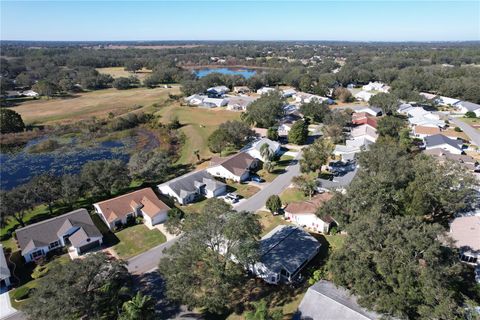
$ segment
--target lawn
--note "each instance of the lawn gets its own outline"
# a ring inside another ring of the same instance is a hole
[[[287,167],[291,164],[291,160],[295,159],[294,158],[293,156],[287,155],[282,155],[279,160],[275,162],[275,166],[273,171],[271,172],[270,173],[263,169],[260,170],[256,173],[268,182],[270,182],[274,180],[277,176],[285,172],[286,167]]]
[[[125,70],[124,67],[108,67],[104,68],[96,68],[96,69],[99,73],[111,75],[114,78],[124,77],[128,77],[132,76],[136,77],[140,80],[144,80],[152,71],[145,68],[141,70],[140,70],[135,73],[128,71]]]
[[[249,198],[261,190],[257,187],[252,185],[247,184],[233,183],[229,183],[228,185],[229,189],[228,192],[234,192],[240,196],[244,198]]]
[[[119,257],[126,260],[165,242],[166,242],[166,236],[157,229],[150,230],[143,224],[139,224],[134,226],[128,227],[116,233],[115,234],[120,242],[111,248],[119,255]]]
[[[207,159],[213,156],[208,147],[208,138],[213,131],[221,124],[229,120],[240,120],[240,113],[226,110],[222,108],[209,109],[194,107],[180,106],[179,103],[174,103],[163,107],[156,114],[162,116],[162,123],[168,123],[176,116],[182,125],[181,129],[186,136],[186,140],[182,148],[180,157],[177,163],[184,164],[188,164],[197,162],[197,158],[194,154],[194,150],[200,150],[200,158]]]
[[[138,110],[138,105],[147,108],[156,103],[160,104],[166,101],[169,97],[169,93],[175,94],[179,94],[179,85],[169,89],[159,88],[152,89],[144,88],[138,88],[126,90],[107,89],[75,94],[71,97],[63,98],[42,99],[23,103],[13,108],[16,112],[20,113],[24,121],[28,124],[43,124],[57,122],[73,122],[88,119],[94,116],[99,117],[106,117],[109,112],[117,114],[127,112],[131,110]]]
[[[281,200],[283,205],[294,202],[298,202],[302,201],[307,200],[307,198],[302,191],[297,188],[287,188],[287,189],[283,191],[280,195]]]
[[[286,224],[290,224],[290,223],[284,220],[282,215],[274,215],[268,211],[259,211],[257,214],[260,220],[260,223],[262,227],[262,233],[261,235],[263,236],[272,230],[279,225]]]
[[[458,119],[470,125],[476,129],[476,130],[480,130],[478,126],[480,126],[480,118],[469,118],[463,117]]]

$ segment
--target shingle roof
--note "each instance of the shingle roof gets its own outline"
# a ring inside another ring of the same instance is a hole
[[[476,111],[474,110],[480,109],[480,105],[471,102],[465,101],[461,101],[459,104],[463,107],[469,111]]]
[[[296,214],[311,214],[316,212],[318,208],[319,208],[326,202],[330,200],[334,196],[329,192],[321,194],[316,195],[309,200],[289,203],[284,210],[289,213]]]
[[[454,139],[449,138],[441,134],[435,134],[437,135],[427,136],[425,139],[426,146],[431,148],[432,147],[444,144],[447,144],[455,148],[460,149],[461,149],[462,143]]]
[[[212,158],[211,162],[212,166],[220,165],[230,172],[237,176],[241,176],[249,168],[256,159],[251,156],[245,152],[241,152],[232,156],[224,158],[216,157]]]
[[[259,140],[255,142],[254,141],[253,148],[254,148],[259,151],[261,151],[262,146],[265,144],[267,144],[268,145],[271,152],[273,153],[277,152],[280,147],[280,143],[271,140],[267,138],[263,138]]]
[[[212,191],[217,189],[225,185],[225,184],[217,180],[210,174],[207,171],[203,170],[201,171],[193,172],[176,178],[158,186],[168,185],[175,193],[181,197],[183,197],[188,194],[194,192],[198,189],[199,185],[205,185],[205,189]]]
[[[76,231],[72,236],[78,240],[85,239],[89,237],[101,237],[102,235],[93,222],[86,209],[79,209],[60,216],[39,222],[16,230],[16,237],[21,250],[27,252],[37,247],[46,246],[55,241],[66,232],[73,227],[80,227],[82,229],[81,234],[75,235]]]
[[[480,252],[480,216],[466,216],[455,218],[450,225],[450,237],[454,240],[457,247],[472,251]]]
[[[264,236],[260,242],[260,248],[261,256],[260,260],[269,270],[279,273],[283,267],[292,274],[296,272],[308,258],[318,251],[320,244],[316,239],[299,227],[294,226],[280,225]]]
[[[137,207],[142,209],[143,212],[151,218],[155,217],[160,211],[170,209],[167,205],[157,197],[151,188],[144,188],[131,193],[97,203],[96,204],[100,209],[107,220],[107,221],[111,222],[118,218],[122,218],[134,211]]]
[[[335,286],[332,282],[321,280],[310,287],[299,305],[298,313],[295,315],[294,319],[329,320],[339,319],[346,320],[357,320],[380,319],[381,315],[363,308],[358,305],[356,297],[352,295],[344,288]]]
[[[11,275],[5,256],[3,249],[3,245],[0,244],[0,280],[9,278]]]
[[[440,134],[440,129],[437,127],[430,127],[418,125],[414,127],[414,130],[415,134],[430,135]]]

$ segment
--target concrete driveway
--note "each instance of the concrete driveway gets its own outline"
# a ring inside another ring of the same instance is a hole
[[[170,240],[143,253],[129,259],[127,266],[129,272],[133,274],[140,274],[152,271],[156,269],[160,260],[164,255],[163,250],[172,246],[179,238],[178,237]]]
[[[480,146],[480,132],[468,124],[454,117],[449,117],[448,119],[449,121],[454,123],[463,130],[465,134],[469,137],[472,143],[478,146]]]

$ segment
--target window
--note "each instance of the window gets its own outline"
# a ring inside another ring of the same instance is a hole
[[[35,259],[39,257],[43,256],[43,250],[40,250],[33,252],[31,255],[33,259]]]
[[[59,246],[60,246],[60,241],[58,240],[56,241],[55,241],[49,244],[48,248],[51,249],[55,248]]]

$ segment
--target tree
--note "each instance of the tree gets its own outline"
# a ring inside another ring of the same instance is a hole
[[[282,203],[280,197],[277,195],[272,195],[267,199],[266,204],[266,206],[269,211],[273,214],[278,213],[279,211],[282,207]]]
[[[273,172],[275,168],[275,164],[272,161],[268,160],[263,163],[263,167],[268,173],[272,173]]]
[[[317,189],[317,183],[315,178],[309,175],[303,175],[294,177],[292,180],[293,184],[298,188],[304,192],[304,194],[310,198],[313,196]]]
[[[109,196],[128,186],[130,182],[126,165],[121,160],[99,160],[97,161],[92,161],[87,163],[82,167],[81,176],[82,183],[86,186],[93,196]]]
[[[263,160],[268,161],[272,160],[273,156],[273,154],[268,143],[264,143],[260,148],[260,154]]]
[[[339,87],[335,89],[334,94],[335,98],[340,100],[342,102],[349,102],[353,101],[353,97],[351,92],[347,89],[343,87]]]
[[[262,128],[268,128],[273,126],[277,124],[278,119],[284,114],[283,106],[284,104],[284,100],[278,92],[273,91],[263,95],[252,103],[248,108],[246,112],[242,113],[242,120],[249,124],[255,125]]]
[[[393,115],[397,113],[399,102],[398,98],[394,95],[390,93],[378,93],[370,98],[369,102],[368,102],[370,106],[373,106],[381,108],[385,114]]]
[[[269,127],[267,131],[267,138],[273,141],[278,141],[279,139],[278,131],[278,127]]]
[[[1,108],[0,111],[0,131],[3,135],[5,133],[10,133],[21,132],[25,129],[25,125],[21,117],[18,113],[13,110],[5,108]]]
[[[200,151],[197,149],[196,148],[193,152],[193,153],[196,157],[198,162],[199,161],[201,160],[200,154]]]
[[[41,283],[25,303],[25,312],[30,319],[48,320],[53,319],[78,319],[82,318],[93,319],[116,319],[123,303],[129,299],[131,290],[131,277],[126,267],[125,263],[109,257],[103,253],[96,253],[74,261],[70,261],[66,264],[55,264],[49,273],[41,279]]]
[[[32,86],[33,91],[37,92],[40,96],[44,96],[51,97],[57,90],[55,84],[46,80],[41,80],[36,83]]]
[[[183,211],[176,207],[173,207],[167,211],[169,212],[167,213],[168,217],[167,221],[165,223],[165,227],[168,232],[175,235],[179,235],[181,233],[182,225],[182,220],[184,216],[185,215]]]
[[[128,60],[125,64],[125,68],[124,66],[125,71],[130,71],[136,73],[136,71],[141,70],[143,66],[141,62],[134,60]]]
[[[131,156],[128,165],[128,169],[131,177],[142,179],[145,181],[154,182],[165,181],[171,172],[171,168],[172,160],[167,151],[152,150],[150,151],[141,151]]]
[[[119,77],[114,80],[112,84],[113,87],[119,90],[125,90],[131,88],[133,85],[138,84],[138,79],[135,77]]]
[[[155,319],[155,302],[150,296],[146,295],[142,295],[139,290],[136,295],[132,297],[132,299],[123,303],[122,310],[119,320],[151,320]]]
[[[25,184],[8,191],[0,191],[1,206],[0,207],[1,217],[12,217],[19,223],[21,227],[25,227],[24,217],[34,206],[36,204],[32,190]]]
[[[300,112],[305,116],[303,117],[307,117],[314,122],[318,122],[319,123],[323,122],[324,117],[329,113],[330,113],[330,110],[327,103],[321,103],[316,99],[311,102],[303,104],[300,107]]]
[[[230,145],[228,141],[230,138],[228,134],[225,130],[217,129],[209,136],[208,141],[208,146],[211,152],[216,153],[221,153],[226,147]]]
[[[218,129],[213,132],[210,136],[208,142],[210,150],[215,153],[220,153],[228,147],[238,149],[242,147],[249,142],[255,137],[255,132],[245,123],[237,121],[228,121],[221,124]]]
[[[307,141],[308,135],[308,127],[309,123],[307,118],[306,120],[300,120],[295,122],[292,127],[288,134],[288,141],[291,143],[299,145],[303,145]]]
[[[322,166],[326,164],[328,160],[331,156],[333,151],[333,145],[328,140],[321,138],[317,138],[312,145],[303,149],[303,155],[300,161],[300,167],[301,171],[305,173],[312,172],[317,172],[321,170]]]
[[[337,144],[344,142],[345,138],[345,135],[343,131],[343,127],[338,125],[332,124],[334,125],[325,125],[322,130],[325,137],[330,139],[332,143]]]
[[[208,199],[205,206],[200,213],[187,216],[182,226],[182,234],[177,242],[173,246],[166,250],[165,257],[160,261],[159,269],[166,282],[167,295],[172,299],[180,302],[192,308],[201,307],[210,312],[217,313],[223,312],[238,300],[239,289],[246,280],[244,268],[258,258],[258,239],[260,235],[261,229],[257,216],[247,212],[235,212],[230,205],[219,199]]]
[[[62,202],[70,208],[73,208],[73,206],[79,199],[79,198],[83,196],[83,185],[80,176],[71,174],[66,174],[61,177],[60,188],[59,193],[60,191],[60,198]]]
[[[265,300],[261,299],[263,300],[261,300],[257,302],[253,302],[254,309],[255,310],[246,312],[245,317],[246,320],[279,320],[283,319],[283,314],[281,310],[278,310],[271,312],[270,311]]]
[[[401,138],[400,137],[400,133],[403,128],[407,126],[406,125],[405,121],[397,117],[393,116],[386,116],[379,119],[377,125],[377,131],[379,135],[379,136],[384,137],[388,136],[397,139]]]
[[[49,173],[45,173],[34,177],[27,185],[32,191],[36,203],[46,203],[48,207],[50,214],[53,215],[53,203],[60,198],[60,179],[54,175]]]
[[[465,113],[465,117],[470,118],[476,118],[476,116],[475,112],[471,111],[469,111]]]
[[[459,289],[466,286],[460,276],[461,268],[458,258],[458,253],[445,247],[439,240],[439,235],[443,233],[443,228],[438,225],[422,222],[419,218],[410,216],[393,218],[380,213],[364,217],[349,227],[346,241],[341,250],[334,251],[329,264],[333,279],[336,284],[349,287],[353,293],[359,297],[359,303],[367,308],[399,318],[414,319],[463,319],[464,309],[462,305],[464,299]]]

